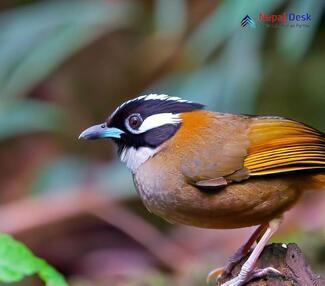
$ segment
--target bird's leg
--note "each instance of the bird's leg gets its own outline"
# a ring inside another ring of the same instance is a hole
[[[213,270],[209,273],[207,277],[207,281],[208,283],[221,277],[227,276],[232,270],[237,263],[248,253],[255,241],[259,238],[261,234],[265,232],[268,226],[268,224],[262,224],[257,228],[246,242],[229,258],[225,266]]]
[[[254,278],[261,277],[271,272],[281,274],[280,272],[272,267],[268,267],[263,269],[256,269],[256,263],[259,257],[265,246],[273,234],[278,230],[281,220],[282,219],[273,219],[269,224],[267,229],[247,260],[243,265],[238,275],[238,276],[221,285],[224,286],[241,286],[248,282]]]

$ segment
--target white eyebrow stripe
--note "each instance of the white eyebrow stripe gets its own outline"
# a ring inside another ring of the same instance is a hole
[[[125,124],[126,127],[131,133],[136,134],[140,134],[152,129],[168,124],[177,124],[181,122],[181,118],[180,118],[179,114],[167,113],[158,113],[160,114],[155,114],[147,117],[143,122],[139,128],[138,130],[135,130],[130,127],[128,123],[128,119],[126,119]]]
[[[180,118],[179,114],[167,113],[161,113],[159,114],[155,114],[150,116],[145,119],[139,129],[140,132],[142,133],[154,128],[168,124],[177,124],[181,122],[181,118]]]

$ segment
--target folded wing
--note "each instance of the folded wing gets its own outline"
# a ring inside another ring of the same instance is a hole
[[[244,161],[244,166],[248,169],[251,176],[264,175],[300,170],[317,169],[325,168],[325,136],[320,132],[304,124],[283,118],[273,117],[257,117],[253,119],[248,136],[251,143],[248,149],[248,153]]]

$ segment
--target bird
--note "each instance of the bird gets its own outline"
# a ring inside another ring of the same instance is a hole
[[[229,229],[255,226],[257,227],[251,236],[235,253],[227,262],[224,267],[213,269],[207,279],[218,279],[230,273],[236,264],[252,250],[237,276],[221,285],[226,286],[242,286],[253,278],[263,276],[271,272],[281,274],[278,270],[272,267],[258,269],[256,263],[267,242],[278,229],[285,213],[297,203],[305,191],[325,188],[325,134],[305,124],[281,116],[266,116],[223,113],[206,110],[204,105],[176,97],[163,94],[147,94],[128,100],[115,109],[105,122],[88,128],[80,134],[79,139],[112,139],[117,146],[117,154],[131,171],[135,187],[145,207],[151,212],[172,223],[182,224],[211,229]]]

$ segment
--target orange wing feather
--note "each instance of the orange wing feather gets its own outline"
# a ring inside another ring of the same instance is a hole
[[[248,154],[244,161],[244,166],[250,171],[250,175],[265,175],[292,171],[310,169],[320,169],[325,168],[325,136],[320,132],[306,125],[288,119],[273,117],[254,117],[250,130],[249,137],[251,143],[248,149]]]

